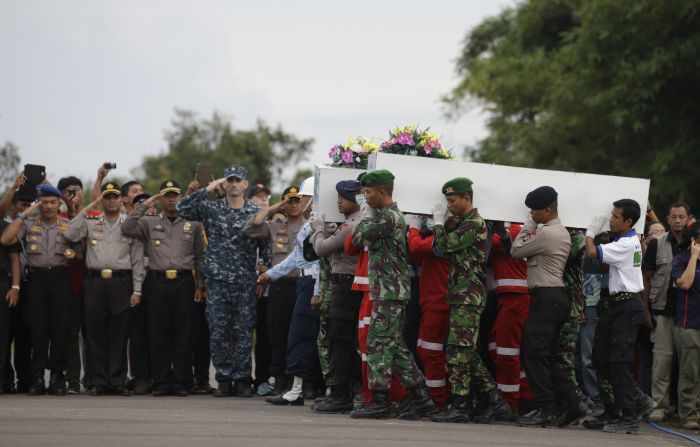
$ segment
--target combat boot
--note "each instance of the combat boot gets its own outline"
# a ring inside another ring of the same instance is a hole
[[[618,408],[613,404],[605,404],[605,411],[601,414],[597,416],[593,416],[585,418],[582,424],[585,428],[590,429],[599,430],[603,428],[606,424],[610,424],[620,419],[620,412]]]
[[[350,395],[349,387],[332,386],[332,390],[330,396],[315,403],[312,407],[314,411],[322,413],[338,413],[349,412],[353,410],[353,400]]]
[[[254,396],[253,395],[252,385],[250,381],[246,379],[235,380],[234,385],[235,389],[233,394],[238,397],[250,398]]]
[[[275,376],[275,381],[274,388],[271,389],[269,396],[281,396],[288,391],[288,377],[285,375]]]
[[[466,396],[450,395],[449,403],[446,408],[430,416],[430,419],[435,422],[445,422],[462,423],[469,422],[472,414],[473,414],[473,401],[470,395]]]
[[[44,379],[42,374],[37,373],[34,381],[30,385],[27,391],[29,396],[35,396],[42,395],[46,394],[46,389]]]
[[[521,417],[517,421],[517,425],[525,427],[558,427],[558,421],[552,409],[537,409]]]
[[[417,385],[410,389],[411,393],[411,396],[406,398],[410,400],[406,409],[399,414],[399,419],[412,420],[418,420],[436,413],[438,409],[431,397],[428,394],[426,389],[421,385]]]
[[[218,386],[216,390],[213,395],[215,397],[228,397],[233,395],[232,388],[232,384],[231,380],[223,380],[218,382]]]
[[[640,391],[636,403],[637,404],[636,413],[637,418],[642,418],[650,415],[655,408],[656,408],[656,404],[653,399],[646,394]]]
[[[487,424],[493,422],[496,418],[498,412],[503,413],[509,410],[509,406],[502,398],[498,390],[495,388],[487,392],[483,392],[478,395],[477,401],[472,419],[473,422]],[[505,406],[508,410],[503,410]]]
[[[64,374],[61,371],[57,372],[52,371],[50,376],[49,391],[48,390],[49,395],[58,396],[66,396],[66,382]]]
[[[372,390],[372,400],[370,404],[351,412],[350,416],[355,419],[385,419],[390,417],[390,408],[388,402],[388,392],[385,390]]]
[[[623,410],[623,414],[621,418],[615,422],[608,423],[603,427],[603,431],[608,433],[627,434],[632,434],[636,435],[639,434],[639,420],[636,415],[636,410],[632,409],[633,410]]]
[[[559,427],[567,426],[573,424],[581,419],[586,417],[591,414],[591,410],[585,402],[581,400],[577,400],[568,407],[563,415],[559,418],[558,423]]]

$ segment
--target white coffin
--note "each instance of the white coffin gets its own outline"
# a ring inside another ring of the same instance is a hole
[[[360,169],[331,167],[326,165],[316,165],[314,171],[314,177],[315,181],[314,190],[314,203],[313,208],[316,212],[325,214],[325,218],[327,222],[344,222],[345,218],[338,210],[337,200],[338,196],[335,186],[339,181],[348,180],[355,180],[364,170]]]
[[[637,232],[643,232],[644,218],[651,180],[645,179],[524,168],[489,164],[408,156],[377,152],[370,155],[367,171],[378,169],[389,169],[395,176],[394,199],[405,213],[430,214],[434,204],[445,199],[440,190],[445,182],[456,177],[467,177],[474,182],[474,204],[485,219],[512,222],[522,222],[529,211],[524,204],[526,193],[540,186],[549,185],[558,191],[559,213],[563,224],[568,227],[586,228],[595,214],[610,214],[613,202],[619,199],[628,198],[636,200],[641,206],[642,216],[636,226]]]

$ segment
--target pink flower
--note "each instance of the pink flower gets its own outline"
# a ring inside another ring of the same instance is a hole
[[[351,164],[353,161],[353,152],[350,150],[346,150],[341,153],[341,157],[344,163],[349,164]]]
[[[415,143],[411,135],[410,135],[406,133],[403,133],[400,135],[395,139],[398,144],[411,146],[415,146]]]
[[[381,147],[386,148],[388,148],[396,144],[396,138],[392,138],[392,139],[385,142],[381,144]]]
[[[334,145],[329,151],[329,157],[333,157],[339,154],[339,149],[338,145]]]

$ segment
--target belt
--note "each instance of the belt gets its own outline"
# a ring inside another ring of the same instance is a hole
[[[354,274],[330,274],[330,279],[332,283],[351,282],[354,280]]]
[[[114,277],[118,277],[122,278],[131,276],[132,272],[131,270],[121,270],[103,269],[99,270],[93,269],[89,269],[86,273],[87,276],[94,277],[99,277],[103,279],[110,279]]]
[[[43,268],[38,267],[34,267],[28,266],[28,274],[58,274],[68,272],[68,266],[59,266]]]
[[[191,270],[169,270],[163,271],[153,270],[149,270],[147,274],[160,279],[174,280],[182,276],[185,279],[188,275],[193,278],[193,274]]]
[[[611,301],[614,303],[618,303],[630,300],[641,296],[640,293],[622,292],[620,292],[610,296]]]

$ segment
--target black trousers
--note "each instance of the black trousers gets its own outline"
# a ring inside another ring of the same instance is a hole
[[[309,276],[305,276],[298,279],[296,284],[297,296],[289,332],[288,340],[286,373],[290,376],[296,376],[301,377],[306,381],[321,383],[320,367],[318,357],[318,346],[317,342],[320,324],[319,313],[310,308],[310,302],[313,295],[315,280]]]
[[[86,321],[88,349],[90,353],[92,385],[99,386],[117,387],[125,385],[128,366],[127,361],[127,340],[129,331],[130,313],[130,298],[133,290],[131,274],[107,279],[103,279],[98,276],[87,276],[85,280],[85,291],[84,308]]]
[[[29,276],[25,317],[29,330],[32,347],[31,369],[36,378],[43,377],[44,372],[47,368],[54,372],[63,372],[66,368],[66,348],[68,337],[70,321],[70,273],[66,267],[56,267],[47,272],[32,271]]]
[[[31,342],[28,328],[24,316],[24,309],[27,299],[27,281],[22,281],[19,301],[16,307],[8,309],[9,313],[9,336],[6,346],[6,359],[4,376],[4,380],[0,379],[7,386],[13,383],[17,380],[16,384],[18,392],[25,392],[33,380],[31,372]],[[11,348],[14,343],[14,349]]]
[[[194,292],[194,278],[189,274],[180,274],[176,279],[170,280],[149,272],[147,278],[149,294],[147,310],[150,348],[150,366],[154,387],[176,385],[189,387],[192,376],[192,319]]]
[[[411,278],[410,299],[406,306],[405,311],[404,327],[402,331],[405,342],[409,350],[413,355],[419,368],[423,371],[423,366],[419,359],[417,352],[417,343],[420,324],[421,314],[419,299],[419,276],[415,276]]]
[[[284,375],[287,362],[288,335],[291,323],[294,308],[297,297],[296,288],[297,279],[286,278],[282,278],[277,281],[270,284],[267,301],[267,332],[270,349],[269,376],[278,377]]]
[[[193,384],[204,385],[209,383],[210,365],[211,361],[209,339],[209,332],[208,325],[205,314],[206,308],[206,300],[196,304],[192,299],[191,307],[192,323],[192,352]]]
[[[598,372],[609,381],[613,389],[615,406],[623,410],[631,410],[636,409],[640,392],[634,380],[634,366],[637,337],[644,318],[645,308],[640,296],[618,303],[610,302],[609,317],[600,327],[599,338],[600,342],[594,352]]]
[[[0,387],[4,386],[5,379],[7,376],[7,372],[9,361],[10,312],[10,308],[8,307],[8,303],[4,298],[11,285],[7,272],[0,272]]]
[[[83,321],[84,323],[84,296],[71,293],[70,307],[69,312],[70,317],[69,330],[66,352],[66,368],[65,377],[69,384],[78,384],[80,381],[80,375],[83,367],[80,349],[80,338],[81,330],[84,330]],[[88,369],[85,364],[86,375],[89,376]]]
[[[333,283],[327,323],[329,346],[329,357],[331,382],[334,389],[345,390],[355,383],[362,383],[361,374],[361,360],[358,350],[358,333],[357,329],[358,315],[363,293],[351,290],[352,278]]]
[[[535,402],[541,408],[547,410],[553,409],[556,401],[566,401],[569,406],[578,405],[578,400],[575,384],[570,381],[568,375],[560,367],[555,359],[561,355],[558,346],[558,339],[563,325],[569,315],[570,309],[570,303],[564,287],[530,289],[531,299],[528,317],[525,324],[522,340],[522,353],[526,372]]]
[[[150,383],[151,376],[150,371],[149,341],[148,330],[147,313],[149,298],[148,282],[144,282],[142,290],[143,295],[140,304],[130,310],[131,318],[129,332],[128,353],[130,368],[130,375],[134,380]]]

